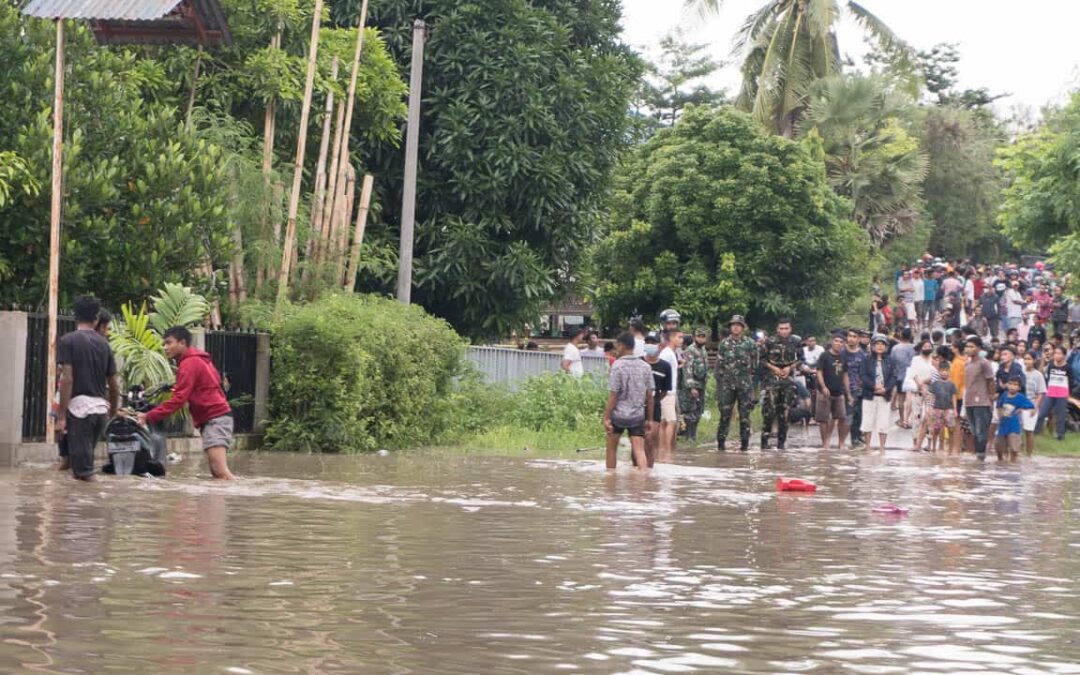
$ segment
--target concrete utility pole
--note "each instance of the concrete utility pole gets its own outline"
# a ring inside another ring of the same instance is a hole
[[[423,20],[417,19],[413,26],[413,50],[412,48],[405,163],[397,293],[397,299],[404,304],[411,304],[414,228],[415,222],[418,149],[424,47],[428,28]]]

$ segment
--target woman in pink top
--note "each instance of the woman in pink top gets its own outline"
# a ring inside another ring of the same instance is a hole
[[[1064,347],[1058,346],[1054,348],[1052,362],[1046,367],[1046,394],[1040,405],[1035,430],[1036,437],[1041,432],[1047,417],[1052,412],[1055,419],[1055,429],[1058,440],[1063,440],[1065,432],[1068,412],[1068,398],[1073,385],[1069,368],[1066,361],[1066,352]]]

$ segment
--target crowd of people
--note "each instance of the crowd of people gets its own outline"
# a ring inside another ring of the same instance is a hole
[[[743,316],[732,316],[716,345],[712,372],[719,415],[716,449],[726,452],[729,431],[738,412],[738,450],[750,450],[752,409],[760,405],[762,413],[760,436],[762,450],[786,448],[791,423],[819,427],[822,448],[866,447],[883,450],[890,436],[909,429],[912,451],[971,453],[983,461],[991,445],[999,461],[1017,462],[1021,454],[1032,455],[1036,436],[1052,419],[1055,438],[1064,439],[1080,402],[1080,295],[1068,296],[1068,281],[1040,262],[1033,265],[977,265],[967,261],[946,261],[928,255],[897,273],[887,287],[875,277],[867,328],[837,329],[823,342],[794,335],[791,319],[779,319],[771,335],[761,329],[752,335]],[[607,436],[607,465],[614,468],[619,438],[630,435],[633,464],[643,469],[670,458],[679,431],[696,443],[710,368],[704,327],[684,334],[678,312],[666,309],[660,316],[661,331],[650,333],[639,319],[615,340],[609,382],[609,397],[603,418]],[[597,336],[582,332],[575,342],[592,341],[595,353],[604,353]],[[564,352],[564,370],[574,365]]]

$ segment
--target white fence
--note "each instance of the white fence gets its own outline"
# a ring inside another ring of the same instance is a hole
[[[562,354],[555,352],[532,351],[494,347],[468,347],[466,358],[477,366],[487,382],[504,384],[513,389],[521,382],[535,375],[560,372]],[[606,374],[608,369],[608,359],[603,356],[582,354],[584,370],[588,373]]]

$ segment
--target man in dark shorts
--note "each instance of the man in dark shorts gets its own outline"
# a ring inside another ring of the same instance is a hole
[[[652,368],[641,359],[634,356],[634,336],[628,332],[623,332],[616,339],[617,360],[611,367],[609,374],[609,397],[603,416],[603,423],[607,433],[606,446],[606,465],[608,469],[616,469],[618,443],[624,431],[629,434],[634,463],[638,470],[647,470],[649,465],[644,446],[644,436],[653,428],[653,395],[654,381]]]
[[[222,389],[221,378],[208,353],[191,346],[192,336],[187,327],[175,326],[165,331],[163,345],[166,355],[178,362],[178,370],[171,398],[147,413],[138,415],[139,424],[155,423],[163,421],[181,408],[187,402],[194,426],[201,432],[203,450],[206,454],[213,477],[220,480],[234,480],[235,476],[230,471],[227,462],[227,452],[232,443],[233,429],[232,412]]]
[[[106,427],[109,417],[115,415],[119,401],[119,386],[115,361],[108,343],[97,331],[100,304],[97,298],[82,296],[75,299],[74,310],[78,328],[58,340],[58,362],[61,368],[60,381],[60,398],[57,410],[56,431],[61,437],[61,466],[64,466],[64,451],[74,477],[79,480],[90,481],[97,479],[94,473],[94,450]]]
[[[817,373],[819,394],[818,394],[815,417],[819,424],[823,449],[830,450],[831,436],[834,428],[838,429],[839,437],[838,446],[840,450],[844,450],[847,436],[849,431],[847,427],[847,407],[851,402],[851,391],[849,377],[844,354],[844,337],[840,334],[834,334],[831,341],[830,349],[819,358]]]
[[[659,358],[660,348],[660,340],[656,335],[652,334],[645,338],[645,361],[652,369],[654,381],[653,410],[651,419],[655,421],[661,419],[661,402],[666,396],[673,395],[673,379],[670,364]],[[645,451],[649,467],[653,467],[659,448],[659,425],[655,423],[645,437]]]

